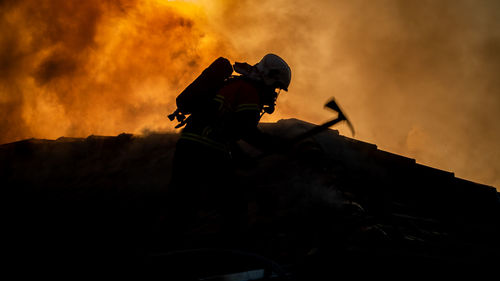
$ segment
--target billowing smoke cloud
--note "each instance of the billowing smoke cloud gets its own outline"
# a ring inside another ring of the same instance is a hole
[[[352,120],[357,130],[357,138],[376,144],[382,149],[414,158],[420,163],[455,172],[457,176],[500,187],[500,122],[500,22],[498,18],[500,3],[492,0],[472,1],[453,1],[389,0],[367,1],[244,1],[245,5],[229,1],[212,10],[224,23],[226,34],[232,34],[234,47],[246,56],[257,60],[263,47],[281,55],[289,61],[293,70],[291,92],[280,96],[276,117],[293,116],[319,123],[334,117],[321,107],[333,95]],[[342,133],[349,134],[346,127],[338,126]]]
[[[172,101],[176,93],[206,65],[220,54],[232,55],[227,41],[212,32],[206,26],[203,12],[193,4],[185,3],[172,4],[167,1],[137,1],[133,0],[113,1],[62,1],[46,0],[42,1],[3,1],[0,7],[0,95],[0,143],[31,137],[44,138],[56,138],[60,136],[87,136],[91,134],[103,134],[112,135],[124,132],[140,132],[143,128],[156,129],[169,125],[165,115],[175,108]]]
[[[469,1],[465,0],[289,1],[282,0],[264,1],[170,1],[162,0],[82,1],[46,1],[0,1],[0,143],[31,137],[86,136],[90,134],[114,135],[123,132],[139,133],[144,129],[172,129],[164,115],[174,108],[173,97],[215,57],[222,55],[236,61],[255,63],[266,53],[273,52],[285,58],[292,68],[292,83],[289,92],[280,96],[276,113],[264,119],[271,122],[286,116],[319,123],[335,116],[321,107],[333,95],[352,120],[357,130],[357,138],[376,144],[382,149],[414,158],[420,163],[455,172],[457,176],[500,187],[500,122],[500,22],[498,18],[500,3],[494,0]],[[348,134],[346,128],[340,125],[341,132]]]

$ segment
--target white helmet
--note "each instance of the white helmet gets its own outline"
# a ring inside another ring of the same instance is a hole
[[[271,86],[282,89],[288,92],[288,87],[291,81],[291,70],[287,63],[283,59],[278,56],[274,54],[268,54],[263,57],[261,61],[255,65],[261,76],[263,81],[266,85]]]

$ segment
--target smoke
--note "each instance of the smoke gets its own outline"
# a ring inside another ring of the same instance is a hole
[[[185,3],[172,4],[167,1],[46,1],[3,1],[0,7],[0,71],[1,75],[0,82],[0,143],[31,137],[44,138],[56,138],[60,136],[87,136],[91,134],[113,135],[123,132],[140,132],[143,128],[156,129],[169,126],[165,115],[175,108],[172,101],[177,93],[212,60],[221,54],[231,55],[232,51],[225,39],[205,28],[203,12],[193,4]]]
[[[387,0],[369,1],[247,1],[230,4],[224,1],[212,12],[223,20],[225,34],[231,34],[233,44],[245,57],[257,59],[263,49],[280,54],[290,63],[293,72],[290,93],[280,95],[275,118],[267,119],[273,121],[285,116],[321,123],[335,116],[321,108],[331,96],[335,97],[353,123],[358,133],[357,138],[376,144],[382,149],[414,158],[423,164],[454,172],[459,177],[500,187],[500,147],[497,142],[500,137],[500,67],[500,24],[498,20],[499,2],[487,0],[479,1],[412,1]],[[342,133],[349,134],[346,126],[337,126]]]
[[[470,1],[466,0],[288,1],[283,0],[263,1],[169,1],[163,0],[81,1],[0,1],[0,143],[31,137],[56,138],[60,136],[115,135],[122,132],[139,133],[145,130],[172,130],[165,115],[174,108],[174,97],[215,57],[224,56],[234,61],[258,62],[263,55],[271,52],[282,56],[292,67],[292,81],[289,92],[280,94],[276,113],[263,119],[269,121],[294,117],[318,124],[332,118],[332,113],[322,109],[325,102],[333,95],[355,125],[359,139],[376,144],[382,149],[414,158],[423,164],[454,172],[460,177],[500,187],[500,148],[497,141],[500,137],[500,75],[500,24],[498,20],[499,2],[492,0]],[[347,135],[348,129],[340,124],[339,130]]]

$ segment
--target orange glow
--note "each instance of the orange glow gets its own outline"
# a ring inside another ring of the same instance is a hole
[[[492,0],[397,1],[393,0],[375,1],[235,1],[223,0],[175,1],[161,0],[73,1],[57,0],[21,1],[0,1],[0,144],[33,137],[54,139],[63,136],[85,137],[92,134],[104,135],[174,130],[166,115],[175,109],[175,96],[216,57],[224,56],[233,61],[256,63],[265,53],[277,53],[292,67],[292,81],[289,92],[280,94],[276,113],[265,117],[264,122],[293,117],[320,124],[334,116],[322,106],[333,95],[348,114],[357,130],[359,139],[376,144],[382,149],[414,158],[423,164],[455,172],[457,176],[500,187],[500,122],[500,87],[498,76],[500,69],[500,24],[495,13],[500,9],[500,2]],[[341,133],[347,133],[346,127],[339,125]]]
[[[4,31],[2,46],[10,44],[13,49],[6,49],[7,53],[3,59],[15,67],[5,70],[13,76],[2,79],[2,107],[10,107],[1,114],[6,122],[2,127],[1,143],[32,137],[41,138],[56,138],[62,136],[74,136],[83,137],[92,134],[114,135],[123,132],[139,133],[145,129],[151,130],[166,129],[171,127],[164,115],[174,109],[173,98],[208,63],[221,54],[229,55],[233,53],[227,41],[205,28],[206,20],[202,7],[183,1],[115,1],[103,3],[99,1],[72,2],[64,1],[28,1],[18,4],[5,4],[2,10],[2,30],[16,30],[19,34]],[[30,13],[35,13],[34,17],[30,19]]]

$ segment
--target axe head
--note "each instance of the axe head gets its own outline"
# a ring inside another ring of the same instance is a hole
[[[354,137],[355,132],[354,131],[354,129],[351,123],[347,117],[343,112],[336,102],[334,98],[333,97],[330,101],[325,104],[325,107],[333,110],[337,112],[338,114],[338,118],[347,122],[347,124],[351,130],[351,131]]]
[[[338,114],[338,118],[343,120],[347,120],[346,116],[345,115],[340,108],[334,99],[332,98],[330,101],[325,104],[325,107],[333,110],[337,112]]]

